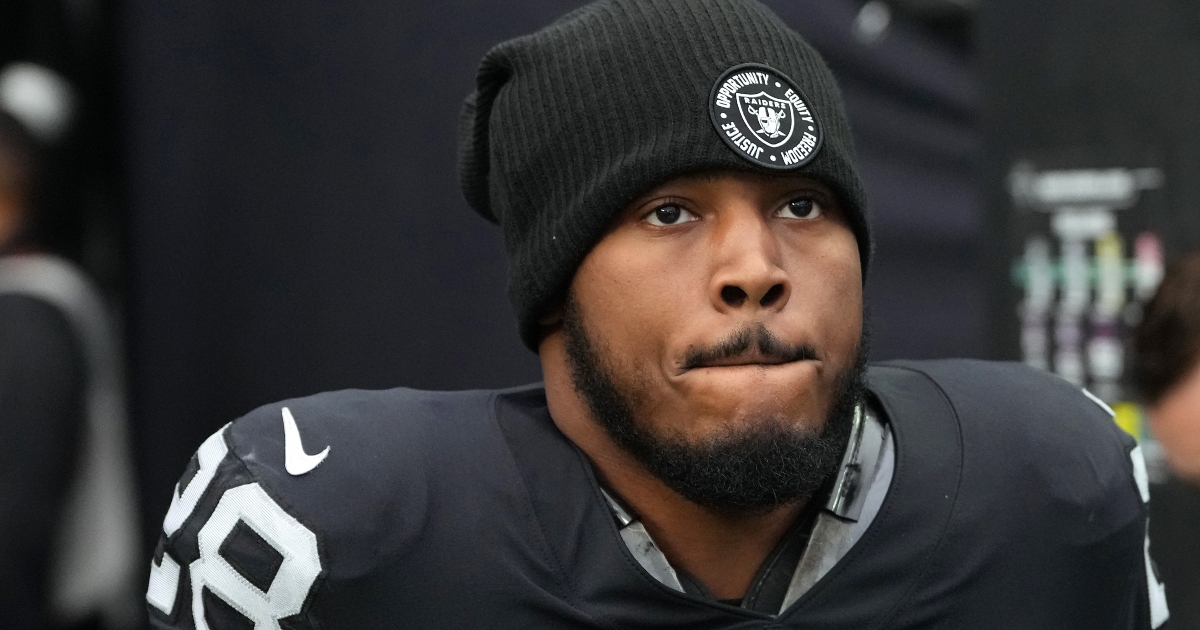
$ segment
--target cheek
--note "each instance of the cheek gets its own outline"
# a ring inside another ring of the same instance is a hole
[[[862,331],[863,283],[857,243],[848,230],[835,230],[826,238],[794,246],[787,256],[789,266],[788,274],[793,284],[789,307],[794,308],[837,363],[852,362]]]
[[[1181,476],[1189,479],[1200,480],[1200,409],[1192,409],[1190,415],[1177,414],[1154,421],[1152,429],[1163,448],[1172,469]]]
[[[1200,369],[1196,369],[1180,386],[1169,392],[1153,412],[1151,418],[1151,429],[1162,446],[1172,468],[1181,476],[1191,479],[1200,480]]]
[[[679,314],[696,311],[696,296],[703,296],[700,266],[693,259],[696,254],[687,248],[674,247],[630,247],[619,234],[612,234],[594,247],[579,267],[572,284],[572,290],[592,333],[600,336],[614,355],[632,358],[648,358],[661,351]]]

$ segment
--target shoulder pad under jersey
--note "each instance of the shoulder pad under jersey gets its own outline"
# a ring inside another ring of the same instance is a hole
[[[496,431],[490,419],[491,392],[431,392],[399,389],[383,391],[348,390],[266,405],[223,427],[200,446],[176,486],[152,563],[147,599],[152,625],[157,628],[194,628],[245,627],[247,619],[259,627],[310,627],[309,602],[323,581],[352,579],[402,555],[424,525],[429,494],[438,491],[430,481],[453,487],[455,474],[468,469],[459,461],[485,450]]]

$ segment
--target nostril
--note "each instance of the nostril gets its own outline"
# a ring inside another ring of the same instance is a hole
[[[735,307],[741,306],[748,297],[745,291],[736,286],[726,286],[721,291],[721,298],[727,305]]]
[[[782,284],[775,284],[764,294],[760,301],[760,305],[764,307],[768,307],[778,301],[782,295],[784,290]]]

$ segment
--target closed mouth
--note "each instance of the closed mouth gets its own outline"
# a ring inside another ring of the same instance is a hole
[[[756,352],[723,358],[703,361],[684,369],[692,369],[722,367],[757,366],[768,367],[814,359],[781,356],[777,355],[766,355]]]
[[[692,369],[748,366],[769,367],[802,361],[820,361],[817,350],[812,346],[803,342],[794,344],[783,342],[774,335],[763,325],[759,325],[742,329],[715,345],[707,348],[699,347],[690,347],[677,365],[680,375]]]

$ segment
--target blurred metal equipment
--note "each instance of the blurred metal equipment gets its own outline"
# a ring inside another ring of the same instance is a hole
[[[1169,628],[1200,628],[1200,535],[1194,525],[1200,514],[1197,494],[1171,490],[1161,451],[1147,428],[1141,399],[1129,384],[1125,347],[1130,333],[1171,259],[1200,243],[1200,215],[1194,211],[1200,188],[1200,123],[1194,113],[1200,108],[1200,13],[1194,3],[1171,0],[1006,0],[979,5],[979,24],[986,156],[982,181],[990,217],[993,313],[997,353],[1053,372],[1092,391],[1115,409],[1118,424],[1142,443],[1154,485],[1151,518],[1152,553],[1161,568],[1172,613]]]

